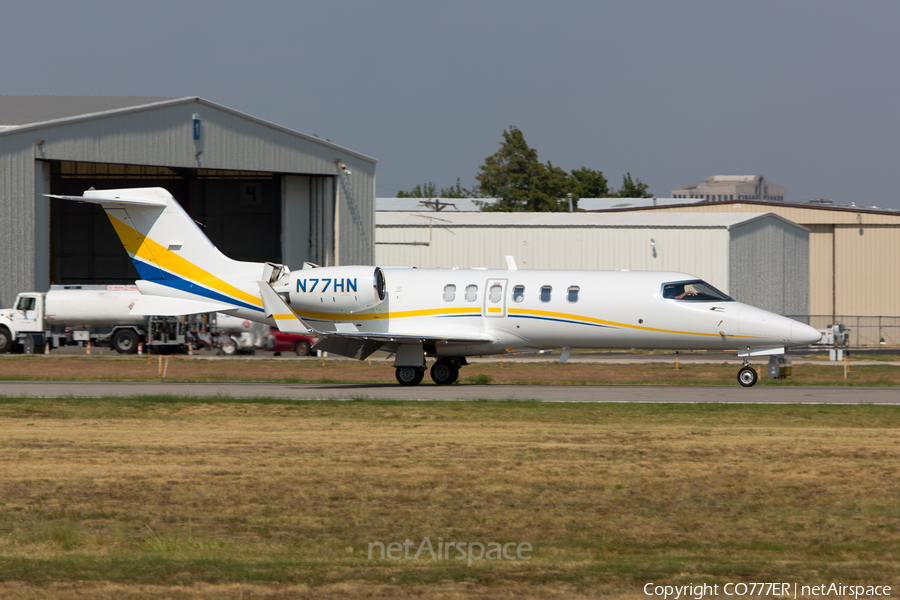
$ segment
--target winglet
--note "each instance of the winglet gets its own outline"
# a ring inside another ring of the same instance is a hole
[[[274,290],[269,283],[262,281],[257,281],[263,301],[265,316],[273,318],[279,330],[286,333],[292,333],[308,335],[310,331],[297,316],[296,314],[288,305]]]
[[[517,270],[517,266],[514,257],[506,254],[505,258],[507,263],[507,267],[509,271],[515,271]]]

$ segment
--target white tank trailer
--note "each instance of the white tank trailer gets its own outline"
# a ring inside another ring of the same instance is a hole
[[[134,285],[55,285],[47,292],[23,292],[18,295],[13,309],[0,309],[0,353],[13,352],[35,353],[42,352],[47,344],[54,348],[69,344],[92,344],[110,346],[119,353],[130,354],[137,352],[139,342],[161,353],[187,351],[189,345],[195,345],[199,337],[209,326],[209,315],[194,315],[183,317],[151,317],[131,315],[131,309],[141,294]]]

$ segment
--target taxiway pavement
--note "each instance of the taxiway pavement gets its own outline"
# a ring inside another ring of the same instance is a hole
[[[726,403],[900,404],[899,388],[854,387],[792,387],[759,386],[744,388],[737,386],[630,386],[478,385],[470,384],[447,386],[424,384],[413,387],[404,387],[394,384],[294,384],[272,383],[186,383],[152,382],[64,382],[4,381],[0,386],[0,396],[54,398],[76,397],[80,398],[125,397],[157,395],[211,398],[278,398],[287,400],[362,399],[435,400],[532,400],[550,402]]]

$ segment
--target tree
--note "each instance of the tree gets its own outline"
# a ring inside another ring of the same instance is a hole
[[[571,177],[574,181],[575,192],[572,193],[579,198],[595,198],[608,197],[609,193],[608,182],[601,171],[595,171],[583,166],[579,169],[574,169],[571,173]]]
[[[437,197],[436,185],[430,182],[425,184],[418,184],[408,192],[400,190],[397,194],[397,198],[430,198]]]
[[[400,190],[397,194],[396,198],[471,198],[478,197],[474,190],[470,190],[461,186],[460,178],[457,178],[456,184],[447,188],[442,188],[438,192],[435,183],[418,184],[408,192]]]
[[[485,197],[492,197],[498,199],[493,203],[482,203],[482,209],[486,211],[556,211],[568,209],[565,195],[568,191],[567,175],[563,170],[550,164],[546,166],[539,162],[537,152],[528,146],[521,131],[512,125],[509,130],[504,130],[503,134],[504,140],[496,153],[486,158],[476,178],[479,182],[481,194]]]
[[[655,196],[648,191],[648,185],[642,182],[637,177],[633,182],[629,171],[623,178],[623,183],[616,196],[623,198],[651,198]]]

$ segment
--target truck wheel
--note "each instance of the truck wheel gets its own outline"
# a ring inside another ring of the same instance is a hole
[[[136,333],[131,330],[124,329],[117,332],[114,336],[112,342],[113,349],[122,354],[136,354],[139,341]]]
[[[229,338],[222,342],[221,347],[221,351],[227,356],[233,355],[237,353],[237,344],[233,339]]]
[[[12,347],[12,337],[8,329],[4,327],[0,327],[0,354],[9,352]]]
[[[308,356],[310,352],[310,346],[308,342],[302,340],[295,343],[294,350],[297,356]]]

